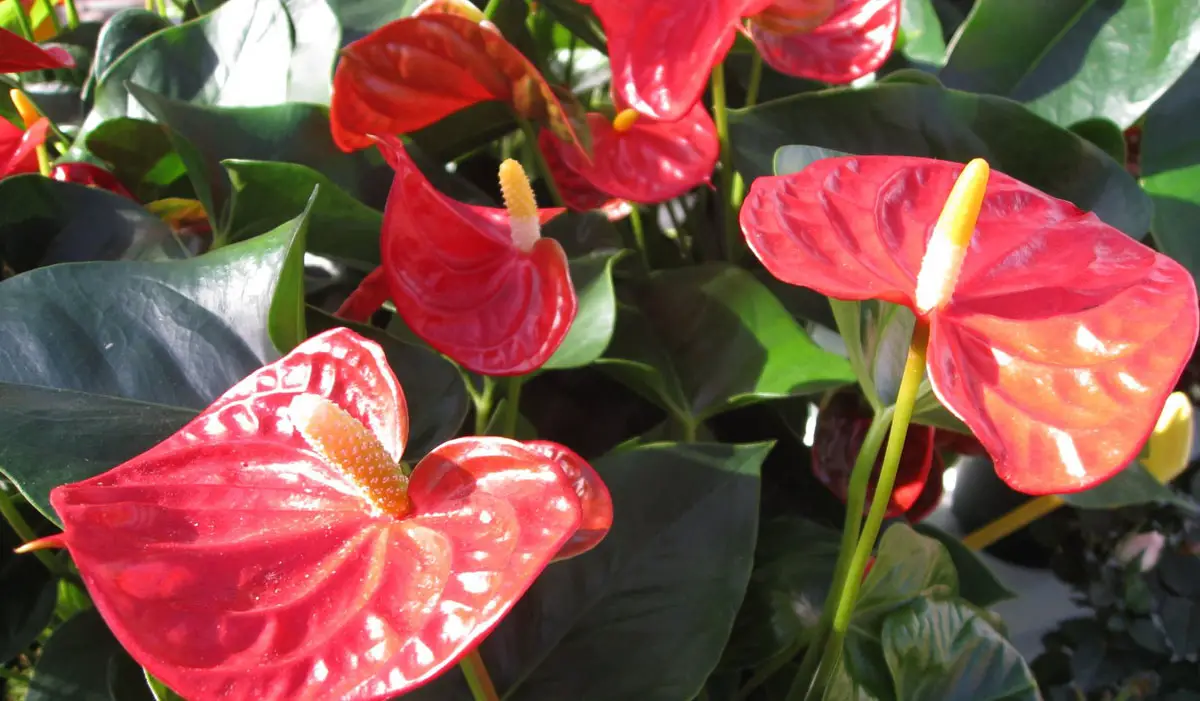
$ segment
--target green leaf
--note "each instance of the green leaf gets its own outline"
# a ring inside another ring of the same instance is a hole
[[[361,262],[374,266],[380,263],[380,237],[382,226],[382,213],[363,204],[340,188],[321,173],[306,166],[288,163],[241,160],[222,161],[232,186],[228,218],[222,235],[230,242],[247,239],[292,217],[297,210],[303,207],[308,194],[319,186],[319,193],[311,211],[308,251]]]
[[[722,264],[656,271],[638,292],[639,307],[645,319],[631,335],[618,331],[604,361],[634,388],[679,414],[696,422],[730,409],[760,401],[815,393],[854,381],[846,359],[818,348],[772,293],[744,269]]]
[[[599,252],[609,252],[622,247],[623,243],[619,232],[606,216],[598,212],[566,212],[551,220],[543,227],[542,235],[557,240],[563,248],[569,259],[581,258]]]
[[[1100,484],[1083,491],[1060,495],[1061,499],[1068,504],[1077,508],[1094,509],[1110,509],[1134,505],[1153,503],[1175,505],[1193,514],[1200,513],[1195,503],[1160,482],[1138,461],[1134,461],[1125,468]]]
[[[831,584],[839,551],[840,534],[836,531],[796,517],[781,517],[763,526],[755,553],[755,563],[745,599],[735,621],[732,635],[721,661],[722,668],[741,669],[754,667],[789,649],[797,649],[809,643],[819,621],[823,604]]]
[[[999,602],[1015,598],[1016,594],[1007,588],[976,553],[968,548],[956,537],[927,523],[922,523],[914,526],[915,531],[920,534],[935,539],[945,547],[953,563],[958,578],[959,594],[962,598],[974,605],[983,608],[988,608]]]
[[[1149,229],[1150,205],[1125,168],[1088,141],[1029,112],[1019,104],[1006,99],[908,83],[880,83],[864,89],[836,89],[790,97],[750,108],[730,111],[730,125],[737,169],[748,179],[772,173],[776,150],[785,145],[804,144],[858,154],[908,155],[964,162],[976,157],[986,158],[993,168],[1098,215],[1104,221],[1139,239]]]
[[[22,543],[8,526],[0,526],[0,588],[4,595],[0,599],[0,664],[6,664],[28,648],[51,621],[57,597],[56,583],[43,563],[33,557],[16,555],[12,551]],[[10,493],[11,488],[5,483],[0,489]]]
[[[409,138],[430,158],[440,163],[456,160],[517,129],[518,125],[510,108],[503,103],[494,101],[480,103],[454,113],[431,125],[410,134]]]
[[[1070,130],[1100,148],[1118,163],[1125,163],[1127,155],[1125,138],[1123,130],[1110,120],[1105,118],[1090,118],[1069,126]]]
[[[185,261],[87,263],[43,268],[0,282],[0,335],[23,352],[0,357],[0,470],[49,520],[59,523],[47,500],[52,487],[97,475],[160,442],[238,381],[304,337],[301,257],[307,211],[265,235]]]
[[[575,36],[592,47],[604,53],[608,51],[603,27],[589,6],[580,3],[576,0],[543,0],[540,4],[553,19],[566,28]]]
[[[145,672],[145,676],[146,682],[153,696],[155,701],[184,701],[181,697],[156,678],[152,676],[149,672]]]
[[[220,108],[188,104],[130,85],[130,95],[140,100],[168,130],[173,146],[182,158],[199,200],[203,203],[216,231],[228,231],[228,208],[233,188],[221,162],[230,159],[288,162],[306,166],[322,173],[335,184],[360,200],[383,202],[392,179],[392,170],[380,162],[373,164],[369,150],[347,155],[333,144],[329,124],[328,110],[321,106],[295,103],[270,107]]]
[[[342,38],[341,42],[343,46],[358,39],[392,21],[409,16],[422,4],[423,0],[327,0],[342,28]]]
[[[108,119],[125,116],[140,118],[148,117],[128,88],[131,83],[173,99],[209,106],[242,107],[279,105],[288,102],[328,103],[331,91],[332,69],[340,43],[339,21],[325,0],[230,0],[210,14],[156,33],[123,54],[98,81],[93,109],[84,122],[76,148],[85,141],[87,134]]]
[[[410,419],[409,434],[403,458],[411,464],[439,445],[457,434],[467,413],[468,399],[459,371],[455,366],[435,351],[399,339],[378,328],[337,318],[309,305],[306,309],[307,324],[312,334],[338,327],[346,327],[381,345],[404,393]]]
[[[92,610],[78,614],[57,628],[46,643],[34,671],[25,701],[111,701],[109,690],[109,669],[114,660],[127,655],[98,613]]]
[[[157,701],[152,689],[147,682],[145,671],[127,654],[119,654],[109,658],[107,673],[107,683],[110,701]]]
[[[140,41],[153,34],[172,25],[168,20],[154,12],[138,8],[127,8],[119,11],[106,20],[98,35],[91,69],[83,92],[84,100],[92,100],[96,84],[122,55]]]
[[[896,48],[912,61],[939,66],[945,63],[946,45],[943,39],[941,24],[930,0],[902,0],[900,33]]]
[[[1164,600],[1161,615],[1167,639],[1176,655],[1186,657],[1193,656],[1200,652],[1200,606],[1186,598],[1169,596]]]
[[[1138,0],[1117,3],[1093,0],[979,0],[958,34],[940,78],[948,87],[1007,96],[1027,103],[1034,112],[1062,126],[1097,117],[1110,119],[1123,129],[1132,125],[1179,77],[1200,53],[1200,4],[1170,0]]]
[[[897,701],[1025,701],[1041,701],[1032,674],[1017,650],[967,605],[953,601],[937,601],[921,597],[902,610],[890,615],[884,624],[882,638],[884,653],[894,681]]]
[[[120,117],[105,122],[92,131],[86,138],[86,149],[107,164],[118,179],[142,202],[149,202],[162,198],[168,187],[186,175],[186,167],[174,147],[164,126],[143,120]]]
[[[923,595],[934,593],[958,594],[959,580],[953,562],[946,548],[935,539],[922,535],[904,522],[896,522],[885,531],[879,543],[875,562],[863,585],[853,616],[854,625],[865,627],[876,624],[889,613]]]
[[[17,273],[57,263],[105,260],[156,260],[185,257],[187,253],[166,224],[128,198],[97,188],[49,179],[36,173],[4,178],[0,183],[0,200],[7,205],[0,209],[0,260]]]
[[[772,445],[660,444],[603,457],[593,464],[611,491],[616,514],[612,530],[594,551],[549,567],[483,645],[484,660],[509,700],[560,699],[674,701],[694,698],[719,659],[750,577],[757,527],[760,467]]]
[[[1179,81],[1151,107],[1144,121],[1141,145],[1141,159],[1142,185],[1154,202],[1154,217],[1151,232],[1158,248],[1188,268],[1196,279],[1200,279],[1200,239],[1195,224],[1200,220],[1200,134],[1192,125],[1200,112],[1200,60],[1197,60]]]
[[[617,307],[612,275],[614,264],[624,255],[625,251],[610,251],[599,251],[582,258],[570,260],[571,279],[578,297],[578,309],[576,317],[563,343],[545,365],[544,369],[566,369],[582,367],[590,364],[603,355],[613,335],[616,323]]]

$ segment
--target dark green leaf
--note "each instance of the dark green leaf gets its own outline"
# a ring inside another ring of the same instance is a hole
[[[108,680],[111,660],[127,655],[98,613],[94,610],[81,613],[57,628],[46,644],[34,670],[26,701],[111,701]]]
[[[591,8],[574,0],[543,0],[540,4],[544,7],[547,13],[566,28],[574,35],[594,48],[607,53],[606,39],[603,28]]]
[[[888,613],[923,595],[937,592],[958,594],[959,579],[947,549],[937,540],[918,533],[905,523],[897,522],[887,529],[880,540],[875,561],[863,585],[854,613],[855,626],[867,626],[878,621]]]
[[[889,616],[883,626],[882,642],[885,656],[894,681],[897,701],[1041,701],[1032,675],[1018,651],[968,606],[958,602],[920,598],[905,608]]]
[[[183,701],[183,699],[164,684],[146,671],[145,676],[146,682],[153,696],[155,701]],[[120,701],[119,699],[114,701]]]
[[[613,266],[625,251],[599,251],[582,258],[577,258],[570,261],[571,278],[578,297],[578,308],[577,315],[563,343],[545,365],[544,369],[566,369],[586,366],[598,359],[606,350],[613,335],[617,313],[616,300],[612,278]]]
[[[1200,235],[1195,226],[1200,219],[1200,132],[1191,127],[1200,111],[1200,60],[1198,60],[1170,90],[1152,106],[1147,114],[1143,128],[1140,162],[1143,186],[1154,201],[1153,238],[1159,250],[1177,260],[1191,271],[1194,278],[1200,278]]]
[[[358,39],[392,21],[409,16],[421,5],[423,0],[328,0],[330,5],[342,28],[342,46]]]
[[[0,547],[4,548],[0,556],[0,591],[4,592],[0,600],[0,665],[6,664],[29,647],[50,622],[55,606],[57,591],[56,583],[43,563],[34,557],[14,555],[11,551],[21,543],[7,526],[0,526]],[[4,483],[0,489],[10,492],[12,487]]]
[[[429,126],[412,133],[408,136],[429,158],[442,162],[455,160],[517,129],[518,125],[510,109],[504,103],[490,101],[477,104],[448,116]]]
[[[1179,597],[1167,597],[1163,603],[1161,616],[1167,639],[1176,655],[1190,657],[1200,652],[1200,606],[1191,600]]]
[[[156,697],[148,683],[145,671],[130,657],[126,654],[120,654],[111,656],[108,662],[107,679],[110,701],[157,701]]]
[[[86,139],[87,150],[107,164],[115,175],[140,201],[149,202],[160,198],[167,187],[186,175],[186,167],[171,143],[171,139],[163,126],[144,120],[120,117],[105,122],[91,132]]]
[[[1140,504],[1155,503],[1176,505],[1193,513],[1197,512],[1197,506],[1187,498],[1159,482],[1139,461],[1135,461],[1106,481],[1084,491],[1060,495],[1066,503],[1077,508],[1096,509],[1109,509]]]
[[[943,39],[941,24],[930,0],[902,0],[901,9],[901,24],[900,33],[896,48],[912,61],[940,66],[945,62],[946,45]]]
[[[542,235],[557,240],[564,249],[569,259],[581,258],[597,252],[609,252],[622,247],[621,235],[605,215],[598,212],[577,213],[573,212],[566,212],[551,220],[543,228]]]
[[[1126,163],[1126,145],[1124,131],[1110,120],[1105,118],[1091,118],[1073,124],[1069,127],[1071,131],[1092,143],[1101,149],[1117,162]]]
[[[957,538],[927,523],[922,523],[913,527],[918,533],[935,539],[945,547],[953,563],[958,578],[959,594],[962,598],[978,607],[987,608],[999,602],[1015,598],[1016,594],[1007,588],[976,553],[968,548]]]
[[[186,261],[89,263],[45,267],[0,283],[0,334],[23,352],[0,357],[0,469],[47,518],[57,522],[47,496],[53,486],[97,475],[160,442],[233,384],[304,337],[301,259],[307,212],[267,234]]]
[[[425,347],[411,344],[390,335],[381,329],[336,318],[309,305],[306,316],[310,335],[336,327],[344,326],[381,345],[404,393],[408,409],[410,424],[404,459],[412,464],[418,459],[456,434],[461,426],[467,412],[468,398],[458,369],[439,354]]]
[[[105,22],[97,38],[96,49],[87,83],[84,87],[84,100],[91,100],[97,82],[121,56],[138,42],[160,30],[172,26],[168,20],[154,12],[138,8],[129,8],[118,11]]]
[[[731,132],[737,168],[748,179],[771,174],[776,149],[789,144],[805,144],[859,154],[912,155],[964,162],[978,156],[987,159],[993,168],[1095,213],[1108,223],[1139,239],[1149,229],[1150,203],[1124,168],[1088,141],[1029,112],[1019,104],[1003,98],[970,94],[926,85],[883,83],[864,89],[838,89],[795,96],[743,110],[731,110]]]
[[[1027,103],[1033,111],[1064,127],[1092,117],[1108,118],[1124,129],[1133,124],[1200,54],[1200,4],[1170,0],[1057,0],[979,0],[957,36],[941,79],[949,87],[1008,96]]]
[[[167,125],[175,149],[182,158],[199,199],[203,203],[216,231],[227,231],[228,207],[233,188],[221,162],[230,159],[285,162],[303,165],[318,171],[354,197],[367,202],[382,202],[391,183],[392,170],[381,163],[373,163],[368,151],[346,154],[333,145],[327,108],[315,105],[294,103],[270,107],[224,108],[194,105],[170,99],[135,86],[130,86],[130,97],[136,96],[154,115],[158,121]]]
[[[223,235],[227,241],[239,241],[259,234],[291,218],[302,208],[315,187],[319,187],[319,193],[311,211],[308,246],[310,252],[377,265],[380,260],[380,237],[382,226],[382,213],[359,202],[320,173],[306,166],[287,163],[238,160],[222,161],[232,186],[228,220]]]
[[[2,179],[0,183],[0,201],[7,203],[0,211],[0,260],[15,272],[22,272],[57,263],[109,260],[156,260],[185,257],[186,252],[166,224],[128,198],[97,188],[49,179],[35,173]]]

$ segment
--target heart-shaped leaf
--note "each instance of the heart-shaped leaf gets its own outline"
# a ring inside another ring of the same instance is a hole
[[[86,139],[86,149],[94,156],[106,162],[116,177],[142,202],[150,202],[164,197],[174,183],[186,183],[187,168],[175,149],[167,130],[162,126],[145,120],[121,117],[106,121],[91,132]]]
[[[22,272],[57,263],[109,260],[151,260],[184,257],[186,253],[165,223],[127,198],[98,188],[54,180],[32,174],[6,178],[0,181],[0,200],[10,204],[0,209],[0,260],[14,271]]]
[[[614,333],[617,314],[617,303],[613,282],[613,267],[626,251],[597,251],[586,256],[569,261],[571,279],[578,299],[578,309],[575,319],[561,345],[543,367],[547,369],[566,369],[587,366],[604,354]]]
[[[1133,124],[1159,96],[1172,85],[1200,53],[1200,4],[1150,1],[1113,4],[1091,0],[1069,0],[1065,2],[1013,2],[1009,0],[979,0],[956,36],[948,60],[939,77],[948,87],[1008,96],[1027,103],[1034,112],[1064,127],[1093,117],[1107,117],[1123,129]],[[1136,53],[1129,50],[1132,37],[1141,37]]]
[[[932,0],[902,0],[901,7],[900,34],[895,48],[912,61],[939,67],[946,62],[946,46],[942,32],[942,26]]]
[[[96,610],[89,610],[76,615],[55,629],[42,651],[37,663],[26,697],[26,701],[62,701],[67,698],[76,701],[111,701],[109,682],[110,667],[120,658],[129,658]]]
[[[1084,139],[1037,116],[1019,104],[1003,98],[970,94],[932,86],[907,83],[881,83],[865,89],[844,89],[805,94],[730,112],[730,126],[736,166],[747,180],[772,173],[776,150],[786,145],[804,144],[856,154],[910,155],[964,162],[976,157],[985,158],[993,168],[1098,215],[1102,220],[1140,239],[1149,230],[1150,208],[1147,198],[1121,164]],[[887,120],[875,117],[885,113]]]
[[[138,42],[155,33],[172,25],[167,19],[156,13],[139,8],[130,8],[120,10],[107,19],[98,34],[92,64],[83,94],[85,100],[92,100],[96,84],[108,71],[116,61]]]
[[[1017,595],[1006,587],[983,561],[977,553],[965,547],[960,539],[924,521],[914,526],[914,530],[919,534],[937,540],[945,547],[951,559],[958,578],[959,593],[962,598],[974,605],[983,608],[988,608],[999,602],[1015,598]]]

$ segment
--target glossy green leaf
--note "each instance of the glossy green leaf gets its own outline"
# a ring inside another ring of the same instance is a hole
[[[755,553],[755,563],[745,599],[735,621],[732,635],[721,661],[722,668],[738,669],[755,667],[788,649],[797,649],[808,644],[819,621],[823,604],[832,581],[840,544],[840,532],[794,517],[781,517],[763,526]]]
[[[575,36],[592,47],[601,51],[607,53],[606,37],[602,26],[590,7],[575,0],[542,0],[539,4],[545,8],[546,12]]]
[[[86,149],[95,157],[103,161],[140,202],[150,202],[164,197],[168,187],[186,176],[186,167],[174,147],[168,134],[163,126],[145,120],[119,117],[105,122],[92,131],[86,139]]]
[[[287,162],[306,166],[321,172],[335,184],[357,198],[367,202],[383,202],[393,174],[370,150],[347,155],[333,144],[329,126],[328,110],[322,106],[294,103],[269,107],[223,108],[194,105],[170,99],[132,85],[129,92],[143,103],[168,130],[175,149],[182,158],[199,200],[203,203],[216,231],[227,231],[232,184],[219,162],[230,159]]]
[[[1007,96],[1026,103],[1034,112],[1064,127],[1091,118],[1108,118],[1123,129],[1132,125],[1179,77],[1200,53],[1200,4],[1170,0],[1133,0],[1121,3],[1104,0],[979,0],[957,35],[941,78],[948,87]]]
[[[110,701],[157,701],[155,694],[147,682],[145,671],[127,654],[118,654],[113,656],[108,660],[107,681]]]
[[[914,526],[915,531],[920,534],[935,539],[945,547],[952,561],[958,578],[959,594],[962,598],[974,605],[983,608],[988,608],[999,602],[1015,598],[1017,595],[1006,587],[996,576],[976,552],[969,549],[956,537],[928,523],[921,523]]]
[[[98,35],[90,73],[84,88],[84,99],[88,100],[92,99],[96,84],[122,55],[141,40],[163,29],[172,26],[168,20],[154,12],[139,8],[127,8],[117,12],[106,20]]]
[[[0,201],[7,204],[0,208],[0,261],[17,273],[57,263],[109,260],[158,260],[184,257],[186,252],[165,223],[126,197],[97,188],[48,179],[35,173],[6,178],[0,181]]]
[[[146,682],[154,698],[154,701],[183,701],[182,697],[177,694],[160,681],[147,672],[145,674]]]
[[[34,670],[26,701],[111,701],[108,682],[110,665],[118,658],[127,655],[98,613],[91,609],[77,615],[55,629],[42,651]]]
[[[1195,225],[1200,219],[1200,133],[1192,126],[1200,112],[1200,60],[1197,60],[1179,81],[1150,108],[1143,126],[1140,161],[1143,186],[1154,202],[1154,217],[1151,232],[1159,249],[1188,268],[1196,279],[1200,279],[1200,233]]]
[[[0,598],[0,664],[6,664],[29,647],[51,621],[57,596],[56,583],[43,563],[33,557],[16,555],[11,551],[21,544],[15,533],[5,525],[0,527],[0,587],[3,594]],[[2,484],[0,490],[12,492],[11,485]]]
[[[302,255],[307,211],[268,234],[188,260],[165,262],[114,262],[51,266],[0,282],[0,334],[23,353],[0,356],[0,470],[50,520],[58,522],[47,500],[53,486],[97,475],[161,441],[238,381],[303,338]]]
[[[1090,118],[1069,126],[1070,130],[1100,148],[1118,163],[1125,163],[1127,158],[1125,137],[1123,130],[1110,120],[1105,118]]]
[[[1134,461],[1124,469],[1105,481],[1089,489],[1083,491],[1060,495],[1064,502],[1077,508],[1094,509],[1110,509],[1134,505],[1153,503],[1174,505],[1192,513],[1200,513],[1196,504],[1186,497],[1176,492],[1170,487],[1161,483],[1138,461]]]
[[[744,269],[721,264],[657,271],[636,293],[645,328],[624,335],[619,328],[604,361],[635,388],[660,402],[664,407],[698,421],[733,408],[759,401],[815,393],[854,381],[846,359],[818,348],[772,293]]]
[[[942,35],[942,27],[931,0],[901,0],[901,21],[900,32],[897,43],[897,50],[914,62],[940,66],[945,62],[946,45]]]
[[[511,110],[504,103],[490,101],[480,103],[454,113],[429,126],[412,133],[409,137],[425,155],[442,163],[458,159],[517,129],[518,125]]]
[[[339,319],[308,305],[306,312],[308,330],[311,335],[333,328],[344,326],[381,345],[405,395],[409,416],[409,434],[403,459],[411,464],[439,445],[457,434],[467,413],[468,398],[458,369],[441,355],[422,345],[417,345],[397,338],[378,328]]]
[[[308,251],[378,266],[380,258],[380,235],[382,227],[382,213],[363,204],[340,188],[321,173],[306,166],[288,163],[241,160],[226,160],[221,164],[226,170],[232,187],[228,217],[221,235],[228,241],[239,241],[256,235],[292,217],[315,187],[320,187],[311,211]]]
[[[409,16],[422,4],[423,0],[327,0],[342,28],[341,44],[344,46],[395,20]]]
[[[567,212],[554,218],[543,227],[542,235],[557,240],[563,248],[569,259],[581,258],[597,252],[609,252],[622,247],[623,243],[619,232],[606,216],[598,212]]]
[[[617,305],[613,283],[613,267],[625,251],[598,251],[585,257],[572,259],[570,263],[571,280],[578,296],[578,309],[576,317],[563,343],[543,367],[547,369],[565,369],[582,367],[590,364],[603,355],[613,335],[616,323]]]
[[[331,91],[333,66],[339,48],[340,30],[338,20],[325,0],[278,0],[270,3],[257,0],[229,0],[210,14],[157,33],[125,53],[101,78],[96,86],[95,103],[82,128],[81,139],[107,119],[124,116],[147,119],[148,113],[128,90],[131,83],[173,99],[207,106],[240,107],[279,105],[288,102],[328,103]]]
[[[922,535],[905,523],[896,522],[885,531],[879,543],[875,561],[863,585],[853,618],[855,625],[867,626],[879,621],[890,612],[923,595],[937,593],[954,595],[958,593],[959,581],[952,559],[944,546],[935,539]]]
[[[1032,674],[1017,650],[967,605],[958,602],[921,598],[887,618],[883,626],[882,639],[884,653],[894,681],[897,701],[1040,701],[1041,697]]]
[[[985,158],[995,169],[1095,213],[1110,224],[1139,239],[1148,231],[1150,214],[1149,200],[1122,166],[1090,142],[1029,112],[1018,103],[999,97],[977,95],[925,85],[905,83],[881,83],[864,89],[839,89],[794,96],[731,113],[731,131],[737,168],[747,179],[772,173],[776,149],[791,144],[804,144],[851,153],[921,156],[963,162],[975,157]]]

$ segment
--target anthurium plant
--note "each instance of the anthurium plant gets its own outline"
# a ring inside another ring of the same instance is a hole
[[[1198,502],[1191,482],[1200,260],[1200,7],[1188,2],[1050,3],[978,0],[162,0],[96,9],[79,0],[0,0],[0,431],[0,684],[6,701],[98,700],[731,701],[1192,698],[1200,639]],[[1017,647],[995,605],[1026,593],[993,575],[978,552],[1055,524],[1056,572],[1082,594],[1095,615],[1061,621],[1039,651]],[[955,533],[924,521],[947,510],[968,467],[1019,499]]]

